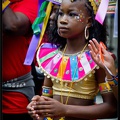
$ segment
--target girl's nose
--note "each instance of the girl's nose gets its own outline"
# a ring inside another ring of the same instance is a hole
[[[60,20],[61,25],[62,24],[64,24],[68,23],[68,20],[66,15],[64,15]]]

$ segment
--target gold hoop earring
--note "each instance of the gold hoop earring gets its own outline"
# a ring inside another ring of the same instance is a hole
[[[85,28],[85,39],[88,40],[89,36],[89,31],[87,25]]]

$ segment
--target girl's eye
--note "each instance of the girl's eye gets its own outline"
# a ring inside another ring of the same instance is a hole
[[[79,15],[75,13],[69,13],[69,16],[74,17]]]

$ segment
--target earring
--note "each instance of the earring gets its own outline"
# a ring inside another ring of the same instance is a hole
[[[60,32],[58,28],[57,31],[57,32],[60,37]]]
[[[89,36],[89,31],[87,25],[85,28],[85,39],[88,40]]]

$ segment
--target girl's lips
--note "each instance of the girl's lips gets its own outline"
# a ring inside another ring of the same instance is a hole
[[[64,32],[68,31],[68,28],[64,27],[59,27],[60,32]]]
[[[69,29],[66,27],[59,27],[59,29]]]

